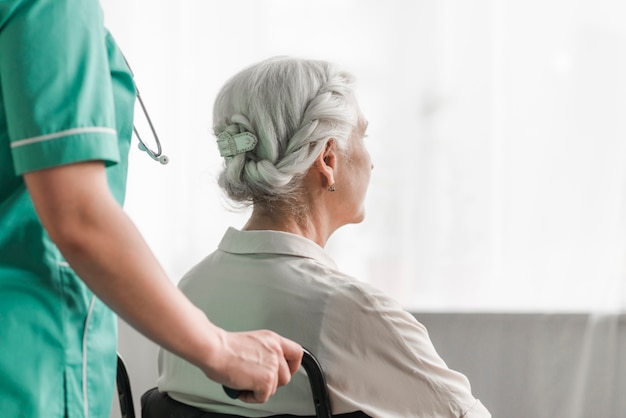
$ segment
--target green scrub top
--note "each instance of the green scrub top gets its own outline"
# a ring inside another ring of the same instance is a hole
[[[36,215],[22,175],[31,171],[87,160],[100,160],[105,163],[111,192],[119,202],[123,203],[135,96],[133,80],[121,53],[104,27],[102,12],[98,0],[0,0],[0,417],[109,417],[115,384],[117,333],[115,316],[78,278],[48,236]]]

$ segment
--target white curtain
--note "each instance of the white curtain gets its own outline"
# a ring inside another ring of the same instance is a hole
[[[425,311],[573,311],[619,310],[625,307],[626,184],[626,3],[618,0],[475,0],[406,1],[402,0],[219,0],[150,1],[102,0],[106,22],[131,64],[140,91],[171,163],[164,167],[133,148],[126,208],[174,281],[204,256],[214,250],[227,225],[241,227],[247,215],[229,212],[214,181],[221,163],[210,129],[212,102],[222,83],[241,68],[275,54],[332,60],[358,76],[360,103],[370,125],[367,142],[375,167],[367,200],[368,216],[363,224],[341,228],[331,239],[328,248],[343,269],[388,291],[410,309]],[[144,136],[150,136],[139,111],[136,122]]]

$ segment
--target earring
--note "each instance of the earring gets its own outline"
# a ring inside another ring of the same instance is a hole
[[[337,189],[335,189],[335,185],[333,184],[329,186],[328,189],[329,192],[333,192]]]

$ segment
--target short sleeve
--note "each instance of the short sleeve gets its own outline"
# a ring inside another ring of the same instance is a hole
[[[3,56],[0,62],[0,77],[11,151],[16,174],[80,161],[101,160],[110,165],[119,162],[120,158],[115,120],[115,112],[102,13],[97,0],[23,0],[16,3],[0,32],[0,46]]]

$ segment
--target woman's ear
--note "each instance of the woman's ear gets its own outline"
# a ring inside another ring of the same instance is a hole
[[[325,184],[321,185],[326,188],[335,184],[334,176],[337,164],[336,146],[336,142],[334,138],[330,138],[327,142],[322,152],[318,156],[314,164],[317,168],[323,181],[325,181]]]

